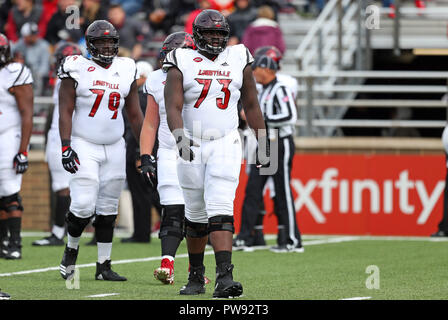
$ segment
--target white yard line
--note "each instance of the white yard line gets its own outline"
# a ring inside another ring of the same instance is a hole
[[[303,243],[304,247],[315,245],[329,244],[363,240],[384,241],[382,240],[391,241],[397,240],[404,241],[418,241],[441,242],[447,242],[448,238],[413,237],[376,236],[328,236],[327,238],[304,241]],[[0,274],[0,277],[7,277],[17,275],[21,275],[59,270],[59,266],[51,267],[36,269],[5,273]],[[119,260],[113,262],[113,264],[123,264],[132,263],[153,261],[162,259],[160,255],[153,257]],[[97,263],[91,263],[87,264],[83,264],[75,266],[78,268],[95,267]],[[258,247],[254,247],[253,250],[265,250],[269,249],[269,246],[260,246]],[[175,256],[178,258],[187,258],[189,254],[180,254]],[[204,255],[209,255],[213,254],[213,250],[206,250]],[[315,237],[311,237],[308,239],[315,239]],[[272,238],[277,238],[274,234]],[[265,239],[269,239],[266,235]]]
[[[121,294],[119,293],[105,293],[103,294],[99,294],[86,296],[86,297],[91,298],[97,298],[111,296],[115,296]]]
[[[348,298],[338,299],[341,300],[367,300],[373,298],[371,297],[351,297],[353,298]]]

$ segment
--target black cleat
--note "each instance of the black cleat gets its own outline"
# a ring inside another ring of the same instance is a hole
[[[0,240],[0,258],[5,258],[8,252],[8,243],[9,243],[7,238]]]
[[[205,282],[204,278],[205,270],[205,266],[200,266],[198,267],[191,267],[188,279],[188,283],[180,289],[180,295],[193,295],[204,294],[205,292]]]
[[[72,278],[75,272],[75,267],[78,254],[80,248],[76,249],[70,248],[66,245],[64,252],[62,260],[59,269],[60,267],[60,273],[63,279],[67,279]],[[69,268],[71,270],[66,270]]]
[[[266,243],[264,237],[263,230],[259,229],[255,229],[252,246],[266,246]]]
[[[90,241],[85,244],[88,246],[93,246],[97,245],[97,241],[95,236],[94,235]]]
[[[234,266],[231,264],[227,264],[223,263],[216,267],[216,279],[215,290],[213,294],[213,298],[229,298],[240,297],[243,292],[243,288],[241,283],[233,281],[233,277],[232,273]]]
[[[53,234],[51,234],[51,235],[47,237],[40,240],[37,240],[32,243],[33,246],[62,246],[65,244],[63,240],[58,238]]]
[[[145,240],[146,239],[140,239],[133,237],[128,237],[130,238],[125,238],[121,239],[121,243],[150,243],[150,241],[149,239]]]
[[[431,237],[448,237],[448,233],[440,230],[436,232],[432,234],[431,233]]]
[[[96,280],[115,281],[126,281],[128,280],[124,277],[119,275],[111,269],[111,260],[107,260],[101,264],[97,262],[96,265],[96,271],[95,278]]]
[[[0,300],[9,300],[11,298],[9,294],[4,292],[0,291]]]
[[[7,252],[5,256],[5,259],[13,260],[22,259],[21,248],[22,247],[20,241],[14,241],[10,240],[8,245]]]

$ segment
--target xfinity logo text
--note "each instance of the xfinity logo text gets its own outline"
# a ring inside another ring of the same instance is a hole
[[[415,190],[418,196],[418,200],[421,204],[422,208],[418,213],[417,224],[421,225],[425,224],[443,192],[445,185],[443,180],[437,182],[433,189],[429,191],[423,180],[414,180],[411,178],[408,170],[401,171],[395,179],[388,179],[381,181],[370,179],[355,179],[351,180],[338,178],[339,173],[338,168],[329,168],[324,170],[320,179],[311,179],[305,182],[299,179],[292,179],[292,185],[298,195],[295,201],[295,208],[298,213],[302,208],[307,208],[316,222],[322,224],[326,222],[325,214],[336,212],[343,214],[350,212],[356,214],[360,214],[363,210],[372,214],[378,214],[381,212],[385,214],[391,214],[394,210],[394,196],[398,198],[398,203],[395,204],[402,214],[409,215],[416,213],[415,207],[410,200],[410,192]],[[319,188],[321,193],[321,204],[316,203],[313,197],[314,192],[319,192]],[[367,204],[363,204],[363,194],[368,193],[370,202]]]

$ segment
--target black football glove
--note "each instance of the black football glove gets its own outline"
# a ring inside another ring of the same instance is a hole
[[[21,152],[20,152],[14,157],[13,164],[13,168],[15,168],[17,174],[23,174],[28,168],[28,162],[27,153]]]
[[[195,157],[195,155],[191,147],[194,146],[198,147],[199,145],[197,144],[192,140],[188,138],[184,135],[180,135],[177,139],[177,149],[178,147],[180,157],[186,161],[193,161]]]
[[[256,150],[256,167],[259,168],[266,168],[270,166],[270,145],[269,140],[265,135],[264,137],[260,137],[258,143],[259,143]],[[265,146],[265,154],[261,154],[262,157],[260,159],[259,150],[259,146],[261,145]]]
[[[153,188],[155,189],[157,185],[157,165],[156,160],[152,155],[144,154],[142,155],[141,156],[141,164],[139,168],[140,168],[141,172],[144,177],[145,181]]]
[[[69,146],[64,146],[66,147],[62,147],[62,163],[65,170],[73,174],[75,174],[78,170],[77,164],[80,165],[80,162],[77,153]]]

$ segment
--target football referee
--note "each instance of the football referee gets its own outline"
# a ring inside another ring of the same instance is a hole
[[[267,125],[268,135],[271,142],[278,142],[278,170],[272,175],[275,189],[274,210],[278,220],[278,230],[277,245],[270,249],[275,252],[303,252],[301,237],[296,220],[294,201],[290,185],[292,162],[295,148],[293,139],[297,117],[297,113],[293,95],[289,88],[280,82],[276,76],[278,65],[271,57],[262,55],[257,57],[252,65],[254,77],[257,82],[264,86],[259,93],[259,102]],[[255,164],[251,164],[242,213],[241,230],[234,243],[236,249],[245,249],[250,246],[253,238],[253,231],[256,224],[260,209],[260,205],[263,201],[263,190],[269,176],[261,174]]]

